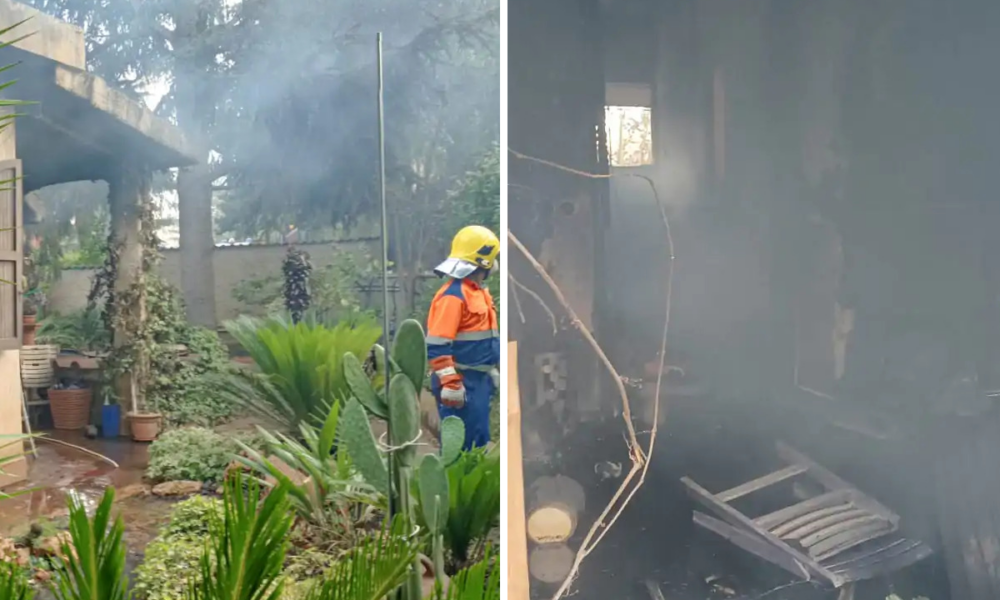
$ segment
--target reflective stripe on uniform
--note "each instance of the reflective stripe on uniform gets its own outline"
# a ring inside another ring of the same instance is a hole
[[[475,341],[488,340],[499,336],[499,332],[496,330],[485,330],[481,331],[467,331],[456,333],[455,341]]]
[[[452,366],[448,366],[435,371],[435,374],[440,378],[446,377],[452,375],[457,375],[456,368]]]
[[[445,345],[449,344],[453,342],[453,340],[444,337],[427,335],[425,338],[425,342],[429,345]]]
[[[488,365],[472,366],[468,365],[456,364],[456,368],[459,370],[483,372],[487,373],[491,371],[497,367]]]

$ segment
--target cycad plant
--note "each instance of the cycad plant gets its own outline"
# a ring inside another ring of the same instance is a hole
[[[224,510],[222,522],[214,528],[218,533],[209,541],[201,562],[201,575],[189,589],[189,600],[276,600],[282,597],[284,583],[282,570],[288,546],[287,540],[294,516],[289,509],[288,488],[283,485],[276,486],[261,500],[260,488],[254,480],[246,481],[237,473],[226,481],[223,498]]]
[[[82,499],[77,494],[71,494],[69,501],[71,542],[62,546],[63,557],[55,572],[54,592],[58,600],[125,600],[128,596],[128,582],[125,573],[125,563],[126,549],[122,538],[124,526],[120,518],[112,519],[112,508],[114,500],[114,490],[108,487],[92,518],[88,518]]]
[[[306,596],[307,600],[384,600],[407,583],[413,563],[418,558],[419,538],[410,534],[404,518],[397,518],[378,535],[367,538],[338,560],[322,581],[310,590]]]
[[[348,452],[335,452],[335,444],[341,421],[341,403],[334,403],[329,409],[326,417],[319,428],[300,422],[299,435],[300,441],[279,433],[271,433],[259,427],[259,432],[265,443],[268,457],[237,440],[243,454],[236,459],[254,472],[264,481],[269,478],[287,487],[292,505],[302,518],[325,532],[330,532],[342,537],[352,537],[354,522],[363,519],[360,513],[371,507],[383,507],[385,498],[376,487],[356,477]],[[307,484],[297,484],[270,456],[275,457],[296,471],[308,477]]]
[[[256,374],[244,374],[230,389],[252,408],[275,419],[293,431],[297,430],[300,423],[323,419],[329,406],[346,395],[348,389],[341,365],[345,353],[366,353],[381,336],[380,327],[372,320],[328,326],[310,319],[295,323],[281,315],[261,320],[244,316],[224,324],[227,330],[251,357],[260,372]]]
[[[14,562],[0,562],[0,599],[5,600],[32,600],[35,594],[34,589],[31,585],[29,579],[18,564]]]

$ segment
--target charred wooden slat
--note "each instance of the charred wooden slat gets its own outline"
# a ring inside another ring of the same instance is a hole
[[[841,572],[884,560],[895,555],[908,552],[923,542],[902,538],[887,538],[876,546],[857,550],[851,553],[838,556],[836,561],[825,563],[825,566],[834,572]]]
[[[849,503],[834,506],[821,509],[811,512],[771,529],[772,533],[786,539],[796,539],[811,532],[807,531],[797,536],[793,536],[792,534],[803,528],[828,517],[860,510]]]
[[[854,528],[836,535],[832,536],[809,547],[809,554],[817,560],[822,561],[833,557],[842,552],[891,532],[893,528],[892,524],[884,520],[880,520],[858,527]]]
[[[762,489],[790,479],[806,472],[809,468],[796,464],[763,476],[715,495],[719,500],[727,503]]]
[[[793,519],[801,517],[817,510],[841,504],[850,499],[851,493],[846,490],[839,490],[823,494],[757,518],[754,522],[760,527],[771,530]]]
[[[894,542],[880,552],[863,561],[853,562],[835,569],[838,575],[846,581],[864,581],[885,573],[890,573],[910,566],[929,557],[933,552],[929,546],[921,542],[902,538],[898,543]]]
[[[830,490],[847,490],[851,492],[854,502],[860,507],[865,508],[873,513],[881,515],[898,527],[899,517],[892,511],[821,465],[786,444],[779,442],[777,445],[778,455],[788,462],[808,467],[811,476]]]
[[[807,581],[812,578],[810,571],[800,562],[794,559],[790,554],[776,548],[766,540],[747,531],[740,529],[704,513],[695,510],[693,519],[696,524],[717,534],[744,550],[753,554],[766,561],[770,562]]]
[[[823,541],[843,533],[878,523],[886,523],[892,532],[891,524],[880,516],[876,515],[872,515],[861,511],[860,513],[851,518],[834,523],[803,537],[799,540],[802,545],[807,547],[811,547]]]

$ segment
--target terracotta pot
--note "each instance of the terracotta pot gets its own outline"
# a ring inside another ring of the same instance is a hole
[[[141,442],[152,442],[157,438],[161,427],[162,415],[155,413],[128,413],[128,418],[132,437],[134,441]]]
[[[23,321],[23,336],[22,345],[29,346],[35,344],[35,340],[37,327],[37,316],[32,314],[33,315],[23,315],[22,319]]]
[[[48,393],[49,402],[55,430],[80,430],[90,424],[92,397],[92,390],[88,388],[80,389],[55,389],[49,388]]]

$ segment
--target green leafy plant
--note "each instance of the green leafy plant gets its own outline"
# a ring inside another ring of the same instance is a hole
[[[209,429],[198,427],[188,427],[168,431],[163,434],[149,447],[149,461],[145,476],[154,482],[186,480],[215,483],[222,480],[226,469],[233,460],[240,447],[236,441],[225,437]]]
[[[0,451],[10,448],[16,447],[18,449],[13,452],[9,451],[3,452],[0,456],[0,475],[5,474],[4,467],[25,459],[24,443],[29,439],[36,436],[25,434],[0,434]],[[9,492],[0,491],[0,500],[6,499],[33,492],[35,488]]]
[[[156,538],[144,550],[143,563],[135,570],[134,598],[141,600],[185,600],[188,593],[189,582],[200,572],[200,563],[205,547],[205,541],[187,538],[175,539],[162,539]]]
[[[23,569],[16,562],[0,562],[0,598],[7,600],[32,600],[35,594],[35,590],[31,585],[30,580],[26,577]]]
[[[54,313],[48,314],[40,321],[36,337],[38,343],[56,345],[63,349],[68,349],[80,351],[99,351],[110,346],[110,335],[104,324],[102,314],[97,309],[84,309],[65,315]]]
[[[284,584],[282,570],[288,546],[288,536],[294,517],[290,508],[287,487],[280,485],[274,488],[261,500],[260,488],[254,480],[246,481],[237,473],[227,480],[223,497],[224,516],[218,525],[218,533],[210,540],[208,548],[202,558],[199,578],[191,586],[189,600],[276,600],[281,597]]]
[[[487,547],[484,552],[484,557],[478,561],[456,573],[451,579],[447,587],[436,585],[431,594],[427,596],[425,600],[500,600],[500,587],[501,573],[499,557],[491,547]]]
[[[335,452],[336,435],[341,426],[340,403],[333,403],[320,429],[300,422],[299,431],[302,442],[280,433],[270,433],[263,429],[259,429],[266,451],[289,467],[307,477],[307,482],[297,483],[274,461],[247,445],[241,443],[242,455],[236,459],[264,479],[270,478],[286,487],[292,503],[299,515],[328,535],[340,539],[353,537],[355,523],[362,520],[366,507],[381,506],[376,486],[370,485],[356,477],[347,452]]]
[[[189,584],[200,573],[201,559],[205,551],[205,538],[215,534],[223,513],[223,504],[219,499],[196,496],[180,502],[173,507],[167,523],[152,542],[145,548],[143,562],[136,568],[134,593],[137,598],[147,600],[186,600]]]
[[[348,352],[364,353],[377,341],[381,333],[379,325],[367,320],[356,323],[343,323],[330,327],[308,319],[296,324],[281,316],[260,320],[243,316],[224,325],[252,359],[261,373],[237,375],[230,389],[252,409],[278,421],[293,431],[302,423],[324,418],[328,407],[348,392],[341,365],[344,354]]]
[[[380,535],[369,537],[353,548],[336,562],[322,582],[310,590],[305,597],[309,600],[381,600],[407,584],[410,579],[412,565],[418,558],[419,543],[415,537],[409,534],[405,519],[400,518],[393,521],[391,527],[386,527]],[[421,595],[417,587],[417,593],[404,596],[407,600],[419,600]]]
[[[496,446],[491,449],[479,448],[462,453],[447,470],[449,501],[448,520],[443,532],[444,540],[454,561],[459,565],[466,564],[468,560],[481,554],[491,532],[499,526],[501,485],[500,456]]]
[[[125,572],[125,559],[126,551],[123,539],[124,524],[119,517],[113,520],[111,515],[114,499],[114,489],[108,488],[97,507],[92,518],[88,518],[86,507],[81,497],[72,493],[69,500],[69,529],[71,541],[62,547],[63,557],[55,572],[55,583],[53,590],[58,600],[125,600],[128,596],[128,582]]]

